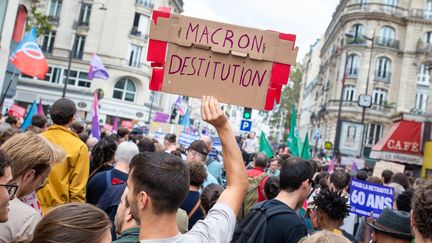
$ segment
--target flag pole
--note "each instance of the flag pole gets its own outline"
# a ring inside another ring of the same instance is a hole
[[[3,108],[3,105],[7,94],[10,88],[11,84],[13,80],[16,75],[16,68],[14,68],[12,75],[9,81],[5,91],[2,95],[0,99],[0,108]]]

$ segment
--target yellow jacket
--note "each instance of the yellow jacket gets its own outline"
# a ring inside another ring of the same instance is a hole
[[[58,145],[66,151],[66,160],[54,165],[50,174],[48,184],[38,191],[37,195],[40,202],[43,213],[45,213],[51,208],[65,203],[74,202],[86,202],[86,185],[88,180],[90,164],[88,150],[87,146],[81,141],[77,135],[63,126],[57,125],[53,125],[41,134],[54,144]]]

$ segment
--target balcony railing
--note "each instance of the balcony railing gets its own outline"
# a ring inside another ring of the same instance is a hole
[[[80,51],[76,51],[72,53],[72,58],[78,59],[82,59],[83,57],[84,52]]]
[[[347,78],[354,79],[356,79],[358,76],[358,68],[351,68],[347,70]]]
[[[50,23],[53,23],[58,24],[59,22],[60,16],[58,16],[48,15],[47,18]]]
[[[359,36],[355,37],[351,39],[348,39],[347,42],[348,45],[364,45],[366,44],[366,40],[363,38]]]
[[[405,17],[409,15],[409,10],[398,6],[390,5],[384,3],[380,3],[376,2],[378,3],[357,3],[348,5],[345,9],[346,14],[347,13],[356,13],[360,12],[365,13],[376,13],[390,15],[397,17]]]
[[[411,17],[415,18],[428,20],[432,20],[432,10],[420,9],[412,9],[411,12]]]
[[[132,35],[137,37],[142,38],[146,40],[148,39],[148,34],[144,33],[143,34],[140,30],[139,32],[137,27],[133,27],[130,33]]]
[[[423,41],[419,41],[417,45],[417,47],[416,51],[419,53],[429,54],[432,53],[432,44],[426,43],[421,42]]]
[[[388,39],[380,37],[375,37],[375,45],[380,46],[392,48],[397,49],[399,49],[399,41],[394,39]]]
[[[375,74],[374,80],[379,82],[390,83],[391,77],[391,72],[380,72],[376,71]]]

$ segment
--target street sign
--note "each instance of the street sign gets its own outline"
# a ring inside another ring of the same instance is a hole
[[[250,132],[251,130],[252,125],[252,121],[244,120],[242,120],[241,123],[240,127],[240,131]]]

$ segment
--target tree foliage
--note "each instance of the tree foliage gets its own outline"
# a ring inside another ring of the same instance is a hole
[[[291,112],[291,107],[293,103],[297,107],[298,107],[300,92],[302,77],[302,67],[300,63],[296,63],[291,69],[289,84],[285,86],[282,92],[280,104],[271,112],[268,113],[268,120],[271,127],[276,127],[283,130],[284,138],[284,142],[286,139],[286,128],[290,128]]]
[[[28,31],[33,27],[35,27],[38,35],[39,35],[50,32],[52,28],[52,25],[49,20],[49,17],[37,11],[37,7],[36,6],[32,6],[29,14],[28,15],[28,20],[26,26],[26,31]]]

